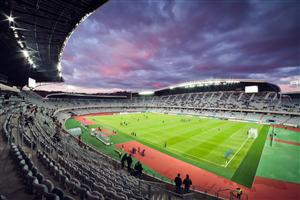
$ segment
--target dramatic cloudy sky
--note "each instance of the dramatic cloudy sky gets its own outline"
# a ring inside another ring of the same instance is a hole
[[[300,4],[295,1],[285,0],[277,1],[273,0],[259,1],[237,1],[166,0],[111,0],[100,8],[83,22],[75,31],[68,42],[62,58],[63,76],[70,89],[79,86],[83,88],[132,89],[137,90],[158,88],[176,83],[193,80],[217,78],[246,78],[263,79],[278,84],[285,90],[299,90],[300,84],[297,89],[292,83],[300,80]]]

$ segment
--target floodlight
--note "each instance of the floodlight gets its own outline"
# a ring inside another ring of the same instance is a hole
[[[29,57],[29,52],[26,50],[24,50],[22,51],[24,56],[27,58]]]
[[[155,93],[152,91],[143,91],[138,94],[140,95],[151,95]]]
[[[28,58],[28,61],[32,66],[33,62],[31,58]]]
[[[24,47],[23,43],[19,40],[17,41],[20,47],[23,48],[24,48]]]
[[[7,16],[7,20],[10,22],[14,22],[14,18],[11,16]]]
[[[57,66],[58,71],[61,71],[61,67],[62,68],[60,63],[58,63]]]

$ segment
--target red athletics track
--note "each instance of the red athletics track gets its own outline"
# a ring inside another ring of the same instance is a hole
[[[115,145],[120,149],[124,144],[124,149],[128,154],[133,147],[138,148],[145,149],[145,157],[143,157],[139,154],[135,154],[134,157],[139,160],[145,165],[156,171],[160,174],[173,180],[177,173],[180,173],[183,179],[185,176],[185,174],[189,174],[193,182],[193,185],[202,190],[207,189],[209,193],[214,194],[221,189],[228,188],[233,190],[237,187],[241,187],[244,192],[248,194],[248,199],[255,200],[293,200],[300,199],[300,184],[297,184],[274,180],[261,177],[256,177],[252,188],[250,189],[247,188],[229,180],[197,167],[183,161],[179,160],[161,152],[146,146],[136,141],[131,141],[120,144]],[[223,192],[219,195],[225,198],[229,198],[229,192]]]
[[[102,112],[98,113],[94,113],[82,115],[76,116],[71,117],[73,118],[78,121],[79,121],[84,124],[87,125],[91,125],[96,124],[95,122],[90,120],[85,117],[90,116],[99,116],[112,115],[116,113],[114,112]]]
[[[106,133],[101,135],[107,136],[111,136],[117,134],[112,131],[108,129],[101,129],[101,132],[105,132]]]
[[[273,125],[274,127],[279,128],[285,129],[293,131],[298,132],[300,133],[300,128],[292,127],[281,125]]]
[[[85,125],[90,125],[97,124],[95,122],[88,119],[83,116],[73,116],[72,118],[76,119],[75,120],[79,121]]]
[[[81,115],[79,116],[85,116],[83,117],[88,116],[101,116],[112,115],[117,113],[119,112],[99,112],[97,113],[93,113]]]
[[[274,139],[274,141],[287,144],[293,145],[300,146],[300,143],[296,142],[289,141],[278,139]]]

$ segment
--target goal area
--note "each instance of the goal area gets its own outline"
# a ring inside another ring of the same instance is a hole
[[[257,128],[250,128],[248,131],[248,138],[256,139],[258,135],[258,131]]]

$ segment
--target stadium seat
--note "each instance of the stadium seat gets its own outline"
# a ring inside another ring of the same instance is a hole
[[[100,200],[104,199],[103,195],[98,192],[94,191],[87,191],[87,200]]]
[[[75,200],[73,197],[69,196],[65,196],[63,200]]]
[[[60,199],[63,199],[64,198],[64,194],[63,190],[57,187],[55,187],[52,192],[53,193],[59,196]]]
[[[48,194],[47,186],[43,184],[41,184],[34,182],[33,185],[35,195],[35,199],[43,199],[44,196],[47,192]]]
[[[46,185],[48,190],[48,192],[52,192],[54,188],[54,186],[52,182],[48,179],[44,180],[43,180],[42,184]]]
[[[33,194],[33,182],[34,182],[38,181],[36,177],[28,173],[26,177],[26,188],[25,188],[28,193]]]
[[[48,192],[44,194],[45,199],[48,200],[60,200],[61,199],[57,194],[53,193],[48,193]]]
[[[84,200],[86,198],[86,194],[87,190],[86,188],[82,187],[79,185],[75,185],[75,194],[79,195],[81,200]]]
[[[41,183],[42,183],[44,179],[44,178],[43,174],[39,173],[36,175],[36,176],[40,184]]]

